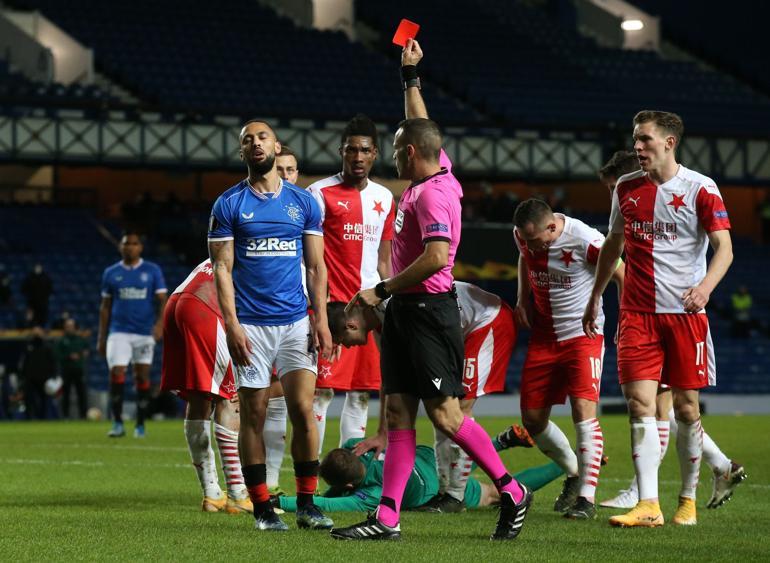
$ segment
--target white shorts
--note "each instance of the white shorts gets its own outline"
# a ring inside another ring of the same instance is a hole
[[[317,375],[317,354],[313,345],[311,329],[308,316],[290,325],[268,326],[242,325],[250,344],[251,352],[249,366],[235,366],[235,377],[237,387],[260,389],[269,387],[273,366],[275,366],[279,379],[289,372],[304,369]]]
[[[106,345],[106,357],[109,369],[111,369],[116,366],[127,366],[130,364],[141,364],[152,365],[155,342],[153,336],[119,332],[108,334]]]

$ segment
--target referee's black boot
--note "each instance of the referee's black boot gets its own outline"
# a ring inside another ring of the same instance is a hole
[[[400,527],[400,523],[393,527],[386,526],[377,520],[376,512],[370,514],[366,520],[358,524],[343,528],[335,528],[331,530],[330,534],[332,538],[340,540],[401,540]]]
[[[516,504],[510,494],[506,492],[501,492],[500,513],[496,528],[490,538],[492,540],[511,540],[516,538],[520,533],[526,516],[533,500],[533,493],[526,487],[522,484],[518,485],[523,489],[525,494],[520,503]]]

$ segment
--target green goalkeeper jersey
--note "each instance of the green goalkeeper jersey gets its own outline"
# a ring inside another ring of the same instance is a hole
[[[366,468],[365,478],[355,490],[338,491],[329,489],[321,496],[314,499],[315,504],[323,511],[372,511],[378,506],[382,494],[383,456],[375,460],[374,452],[370,451],[359,458]],[[402,504],[404,510],[421,506],[438,493],[439,482],[436,470],[434,450],[426,446],[417,446],[415,464],[405,489]],[[290,512],[296,511],[296,497],[283,496],[279,498],[281,508]],[[342,446],[346,449],[352,450],[361,439],[350,439]]]

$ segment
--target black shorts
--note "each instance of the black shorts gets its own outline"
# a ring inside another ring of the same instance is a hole
[[[462,383],[464,356],[464,342],[457,299],[452,292],[439,294],[416,294],[394,295],[387,306],[381,338],[381,371],[385,394],[404,393],[423,399],[443,397],[463,397],[465,393]]]

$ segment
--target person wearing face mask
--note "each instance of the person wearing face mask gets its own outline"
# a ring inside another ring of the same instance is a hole
[[[22,283],[21,290],[26,299],[28,307],[32,310],[33,314],[32,322],[36,326],[46,326],[48,320],[50,295],[53,293],[53,284],[51,278],[44,270],[42,264],[37,263],[25,278]]]
[[[56,375],[57,365],[54,350],[46,343],[44,330],[38,326],[32,329],[31,336],[21,360],[19,372],[21,376],[27,419],[46,419],[46,397],[45,384],[48,379]]]

